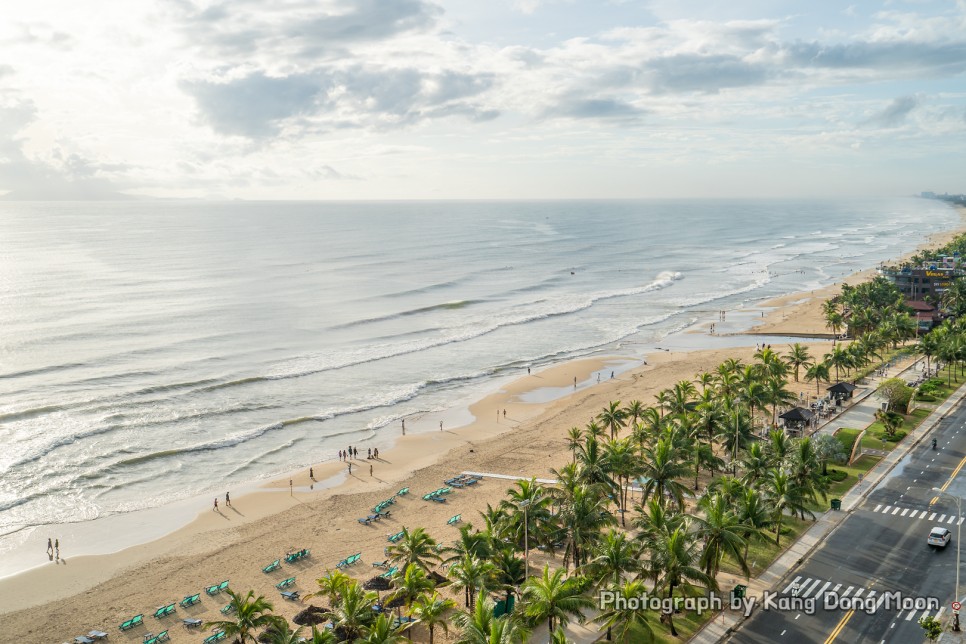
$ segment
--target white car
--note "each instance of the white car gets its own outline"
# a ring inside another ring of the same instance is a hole
[[[951,532],[947,528],[941,527],[933,527],[927,540],[928,545],[936,547],[943,548],[948,544],[951,538]]]

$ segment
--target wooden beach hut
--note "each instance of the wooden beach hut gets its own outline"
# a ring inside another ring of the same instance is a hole
[[[795,407],[778,416],[783,422],[784,428],[790,433],[802,434],[809,425],[814,417],[814,413],[808,409],[800,407]]]
[[[827,388],[830,398],[836,400],[841,406],[841,401],[851,399],[857,387],[850,383],[842,381],[844,382],[839,382]]]

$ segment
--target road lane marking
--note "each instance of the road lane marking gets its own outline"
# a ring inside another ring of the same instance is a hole
[[[790,592],[794,585],[798,583],[802,578],[800,575],[794,578],[782,592],[782,594],[785,594]]]
[[[964,521],[964,517],[960,517],[959,521],[958,521],[957,525],[962,525],[963,521]]]
[[[847,612],[842,618],[825,641],[824,644],[831,644],[840,633],[856,611],[853,609]]]
[[[949,519],[948,523],[951,524],[953,523],[956,517],[952,515],[951,515]]]
[[[908,512],[911,509],[907,508],[903,510],[900,515],[901,517],[905,517]]]
[[[892,506],[886,506],[886,507],[883,511],[883,513],[888,513]]]
[[[947,515],[945,514],[943,514],[938,520],[939,523],[941,523],[946,519]]]
[[[800,595],[801,597],[806,598],[810,595],[811,592],[815,590],[821,582],[822,581],[821,579],[817,579],[813,585],[805,592]]]
[[[827,582],[826,582],[824,586],[818,591],[814,597],[817,602],[818,599],[832,583],[831,581]]]
[[[838,592],[838,591],[842,584],[837,584],[837,585],[833,587],[831,591],[833,594]]]
[[[905,621],[911,621],[917,612],[914,610],[910,610],[908,615],[906,616]]]
[[[896,507],[891,514],[893,515],[897,514],[900,510],[902,508]]]
[[[850,586],[843,592],[842,597],[846,597],[850,594],[854,587],[852,586]]]
[[[920,514],[919,519],[921,519],[925,518],[928,513],[928,511],[924,510],[921,512],[921,516]]]
[[[954,469],[950,476],[943,485],[939,488],[942,492],[946,491],[948,487],[955,478],[966,463],[966,456],[964,456],[957,465]],[[930,503],[930,506],[938,500],[939,496],[935,496]]]
[[[928,518],[929,521],[933,520],[937,513],[933,512],[933,514],[932,512]]]
[[[785,631],[784,629],[780,635],[782,636],[787,632],[787,628]]]
[[[873,511],[874,512],[878,512],[879,510],[882,506],[882,504],[877,504],[879,505],[876,505]]]
[[[858,597],[863,593],[865,589],[863,588],[858,588],[853,596],[854,597]]]

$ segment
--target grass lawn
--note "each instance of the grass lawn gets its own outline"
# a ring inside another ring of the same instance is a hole
[[[782,523],[782,536],[780,545],[775,545],[774,529],[770,529],[766,534],[764,541],[758,540],[751,542],[748,553],[748,563],[753,577],[758,576],[792,543],[799,538],[801,534],[814,523],[810,520],[802,520],[795,517],[785,516]],[[722,560],[720,571],[726,573],[733,574],[739,581],[745,577],[732,557],[726,554]],[[731,588],[722,588],[722,592],[729,592]]]
[[[861,430],[848,428],[840,428],[834,435],[836,439],[840,442],[847,456],[851,455],[854,443]]]

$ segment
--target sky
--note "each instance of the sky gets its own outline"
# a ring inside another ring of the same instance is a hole
[[[306,200],[824,197],[966,191],[966,0],[804,1],[772,0],[116,0],[10,0],[0,18],[0,194],[17,199],[106,199],[124,196],[188,199]]]

